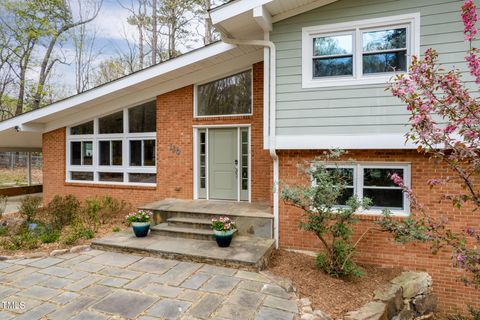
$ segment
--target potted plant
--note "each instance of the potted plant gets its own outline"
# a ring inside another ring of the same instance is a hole
[[[229,247],[234,234],[236,230],[236,225],[234,221],[227,217],[221,217],[217,219],[217,218],[212,219],[212,224],[211,226],[214,232],[215,238],[217,243],[219,247]]]
[[[150,227],[150,220],[153,216],[153,212],[148,210],[140,210],[129,213],[126,217],[127,221],[131,222],[132,228],[136,237],[146,237],[148,234]]]

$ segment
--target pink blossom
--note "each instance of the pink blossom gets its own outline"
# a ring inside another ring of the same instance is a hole
[[[396,173],[395,173],[393,174],[392,174],[390,178],[393,182],[394,183],[399,186],[400,186],[404,185],[404,181],[402,177],[400,177],[400,175]]]
[[[433,186],[438,185],[443,183],[443,180],[439,179],[429,179],[427,182],[428,185]]]
[[[466,41],[472,41],[475,37],[478,32],[476,25],[478,18],[476,10],[476,6],[472,0],[468,0],[463,3],[462,9],[462,18],[464,25],[464,32]]]

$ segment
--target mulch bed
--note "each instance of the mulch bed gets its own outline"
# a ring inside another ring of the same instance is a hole
[[[118,215],[118,217],[111,218],[108,222],[104,224],[100,224],[97,230],[93,239],[86,240],[84,239],[78,239],[74,244],[68,245],[65,244],[60,241],[55,243],[44,244],[39,242],[39,247],[35,249],[27,250],[6,250],[0,246],[0,256],[5,256],[9,257],[26,255],[34,253],[49,253],[54,250],[61,249],[69,249],[75,246],[82,245],[90,245],[93,240],[101,238],[106,236],[112,233],[114,227],[118,227],[121,231],[132,230],[125,225],[124,215]],[[9,216],[20,216],[19,213],[10,213]],[[0,241],[4,238],[10,237],[6,236],[4,237],[0,237]]]
[[[375,267],[373,266],[362,266],[364,273],[363,277],[351,281],[347,281],[329,276],[315,267],[315,257],[301,253],[282,250],[278,250],[270,262],[268,270],[277,275],[291,279],[294,287],[298,290],[300,298],[309,298],[312,303],[313,310],[319,309],[327,313],[335,319],[341,318],[346,312],[355,310],[367,303],[373,298],[373,291],[382,285],[387,283],[402,271],[399,269]]]

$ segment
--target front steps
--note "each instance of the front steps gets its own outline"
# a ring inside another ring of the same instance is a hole
[[[108,237],[93,241],[92,247],[99,249],[106,250],[141,254],[179,260],[205,263],[251,270],[260,270],[265,267],[274,248],[273,231],[273,217],[267,205],[222,201],[190,200],[178,200],[170,199],[142,206],[140,209],[150,210],[154,212],[154,220],[156,225],[152,226],[150,233],[146,238],[137,238],[130,232],[114,234]],[[211,219],[219,216],[228,216],[237,223],[237,231],[234,236],[231,246],[227,248],[221,248],[217,246],[211,226]]]
[[[236,268],[253,271],[258,271],[264,269],[267,265],[269,259],[274,248],[274,239],[255,238],[243,236],[235,236],[230,247],[226,248],[221,248],[217,246],[216,242],[211,240],[181,239],[175,237],[161,236],[152,231],[146,238],[136,238],[132,232],[119,232],[104,238],[94,240],[92,243],[92,248],[101,250],[136,254],[186,261]]]
[[[261,204],[254,204],[241,202],[221,201],[193,200],[185,200],[169,199],[142,206],[140,209],[150,210],[154,212],[154,220],[156,224],[151,231],[159,235],[202,240],[213,240],[213,232],[210,227],[212,219],[222,216],[227,216],[236,222],[237,228],[237,234],[240,236],[249,236],[268,239],[273,239],[273,217],[269,206]]]
[[[170,223],[162,223],[155,226],[151,228],[151,232],[158,235],[164,236],[168,236],[178,238],[182,238],[202,240],[214,240],[214,234],[212,230],[194,227],[193,226],[189,227],[179,227],[175,225],[171,225]]]

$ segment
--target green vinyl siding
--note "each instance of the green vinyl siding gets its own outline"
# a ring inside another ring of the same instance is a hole
[[[396,98],[392,97],[383,84],[314,88],[302,89],[302,28],[306,27],[392,16],[420,12],[421,35],[420,52],[424,52],[427,48],[434,47],[439,53],[441,62],[448,68],[456,68],[466,74],[465,79],[471,80],[468,76],[468,69],[463,59],[469,46],[463,40],[463,26],[460,15],[460,8],[463,1],[443,0],[340,0],[329,5],[287,19],[274,24],[271,39],[277,46],[277,118],[276,122],[278,135],[309,135],[399,133],[407,131],[408,114],[403,104]]]

